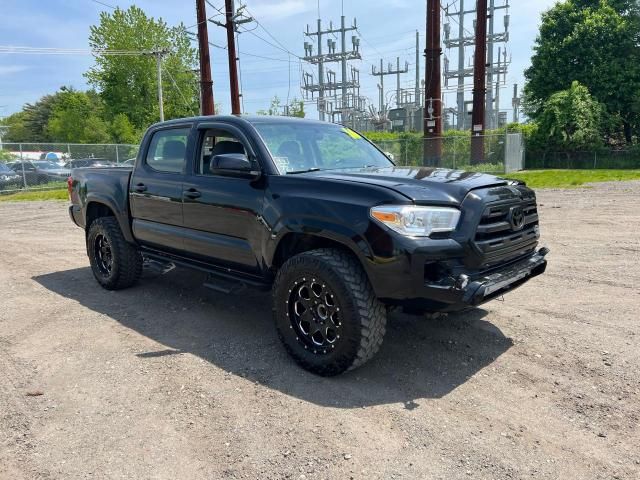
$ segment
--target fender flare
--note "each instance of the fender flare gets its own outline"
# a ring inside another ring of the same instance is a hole
[[[86,216],[90,205],[94,203],[100,204],[112,211],[119,225],[125,239],[128,243],[136,244],[129,221],[129,216],[128,205],[124,211],[120,208],[118,208],[118,202],[113,198],[109,196],[97,193],[89,193],[86,198],[86,205],[84,209],[84,221],[88,230],[87,220]]]
[[[367,262],[373,259],[370,245],[363,235],[346,224],[341,224],[331,220],[314,217],[299,216],[287,218],[279,223],[271,231],[264,250],[266,264],[271,268],[276,253],[283,239],[289,234],[305,235],[333,241],[343,246],[355,255],[368,273]]]

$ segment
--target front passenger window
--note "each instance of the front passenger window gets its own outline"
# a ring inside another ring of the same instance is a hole
[[[247,151],[239,139],[227,132],[220,130],[208,130],[204,136],[201,149],[199,165],[196,172],[201,175],[212,175],[210,166],[213,158],[218,155],[233,154],[247,155]]]
[[[169,173],[182,173],[186,160],[186,148],[190,129],[184,128],[182,129],[176,129],[162,130],[155,133],[152,138],[146,160],[147,165],[157,171]]]

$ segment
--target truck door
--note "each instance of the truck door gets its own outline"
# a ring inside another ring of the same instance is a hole
[[[155,131],[150,139],[146,153],[134,170],[130,184],[130,199],[133,232],[137,240],[148,246],[179,251],[183,250],[183,215],[182,192],[191,131],[191,125],[183,125],[178,127],[165,128]]]
[[[264,195],[264,179],[239,178],[217,175],[210,170],[211,161],[216,155],[233,154],[245,154],[255,165],[255,169],[259,171],[260,167],[247,140],[238,129],[222,124],[214,124],[198,131],[194,161],[185,180],[183,192],[184,210],[184,224],[188,231],[185,235],[185,250],[195,257],[249,273],[258,273],[262,236],[265,228],[259,221]]]

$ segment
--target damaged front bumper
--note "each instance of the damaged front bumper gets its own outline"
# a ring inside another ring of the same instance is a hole
[[[459,288],[464,279],[459,279],[454,289],[458,291],[464,304],[470,306],[476,306],[502,295],[519,287],[531,279],[544,273],[546,269],[547,263],[546,257],[550,251],[544,247],[528,258],[510,265],[498,271],[468,282],[465,288]]]
[[[507,264],[488,271],[472,271],[464,269],[458,269],[455,274],[449,274],[442,278],[432,281],[424,277],[419,285],[414,285],[411,291],[407,290],[404,298],[384,299],[385,303],[401,307],[409,313],[436,312],[452,312],[478,306],[512,291],[545,272],[547,265],[546,257],[549,253],[548,248],[543,248],[526,257],[515,260]]]

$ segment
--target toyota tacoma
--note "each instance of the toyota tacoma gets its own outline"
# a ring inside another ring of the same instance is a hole
[[[361,366],[375,355],[382,343],[389,309],[398,308],[411,313],[452,312],[477,306],[517,288],[545,271],[547,248],[538,248],[540,233],[535,193],[521,182],[484,174],[423,167],[397,167],[384,153],[359,133],[339,125],[291,118],[218,116],[174,120],[154,125],[146,133],[132,168],[74,168],[68,182],[71,204],[69,211],[74,223],[85,230],[87,252],[93,273],[100,286],[113,291],[134,286],[145,265],[166,270],[179,266],[207,272],[207,286],[226,293],[247,286],[271,290],[275,327],[287,351],[304,369],[328,377]]]

